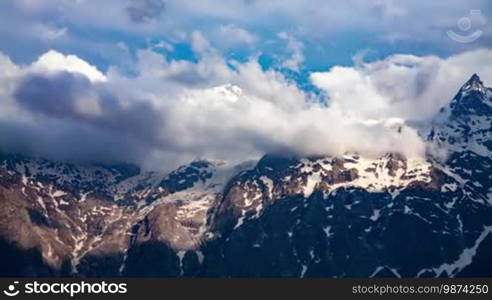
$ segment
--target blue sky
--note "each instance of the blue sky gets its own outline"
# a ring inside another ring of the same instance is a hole
[[[261,64],[266,68],[282,69],[282,63],[297,52],[302,57],[294,71],[300,74],[294,77],[303,79],[308,72],[325,70],[334,65],[351,65],[353,56],[362,52],[366,53],[365,60],[369,61],[383,58],[395,53],[447,56],[478,47],[490,46],[492,36],[487,17],[492,16],[492,2],[485,0],[459,1],[395,1],[387,0],[365,1],[359,0],[337,1],[281,1],[243,0],[221,1],[206,0],[200,2],[185,0],[115,0],[104,1],[78,0],[49,0],[45,1],[25,0],[5,0],[0,3],[1,37],[0,50],[17,63],[30,63],[43,53],[51,49],[76,55],[90,62],[105,72],[110,64],[129,70],[137,49],[153,48],[170,59],[195,60],[196,56],[190,44],[190,36],[193,31],[200,31],[221,54],[228,59],[243,61],[253,56],[259,56]],[[484,33],[481,38],[470,44],[456,43],[445,34],[448,29],[457,29],[457,20],[468,15],[472,9],[481,11],[483,19],[473,18],[473,29],[482,29]],[[155,49],[160,43],[168,49]]]
[[[0,7],[0,151],[16,152],[62,160],[91,162],[126,161],[152,168],[170,169],[196,158],[206,158],[239,161],[256,158],[268,152],[308,155],[340,155],[349,151],[375,156],[390,151],[421,157],[427,148],[415,129],[407,125],[414,121],[430,122],[437,111],[449,102],[461,85],[474,73],[478,73],[486,85],[492,85],[492,2],[488,0],[442,0],[434,1],[352,0],[338,1],[316,0],[104,0],[2,0]],[[395,123],[406,129],[397,134],[393,130]]]

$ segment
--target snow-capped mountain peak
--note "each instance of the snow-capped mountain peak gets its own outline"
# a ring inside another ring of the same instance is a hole
[[[478,74],[474,73],[471,77],[463,86],[460,90],[460,93],[463,93],[468,92],[472,90],[483,92],[485,91],[485,87]]]
[[[478,115],[476,116],[490,115],[492,108],[492,91],[488,88],[486,88],[477,74],[474,74],[464,86],[458,92],[449,105],[451,117],[456,118]]]
[[[439,114],[436,117],[427,135],[427,139],[442,149],[451,153],[456,152],[470,151],[482,156],[492,156],[492,90],[484,86],[478,75],[474,74],[470,79],[459,91],[449,104],[441,109]]]

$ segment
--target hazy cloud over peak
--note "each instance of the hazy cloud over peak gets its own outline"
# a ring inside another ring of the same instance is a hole
[[[446,104],[472,71],[478,71],[486,83],[492,82],[490,63],[492,54],[491,50],[479,50],[444,59],[403,55],[392,56],[380,61],[360,64],[356,67],[334,67],[327,71],[311,74],[313,83],[326,91],[330,101],[326,106],[313,95],[302,90],[275,70],[263,70],[255,59],[243,63],[235,62],[234,69],[214,51],[206,52],[196,63],[171,60],[148,49],[139,55],[138,76],[125,76],[114,69],[103,75],[105,80],[90,80],[91,72],[83,72],[76,68],[53,70],[40,68],[36,65],[41,59],[28,66],[16,66],[3,55],[0,64],[8,70],[0,76],[0,101],[5,110],[0,116],[0,149],[75,161],[127,161],[158,169],[170,169],[181,163],[200,157],[242,161],[270,152],[310,155],[340,155],[347,151],[355,151],[371,156],[395,150],[409,156],[419,156],[425,152],[425,144],[414,130],[404,125],[406,120],[425,119],[442,105]],[[77,57],[71,57],[87,70],[98,70]],[[182,80],[186,74],[195,74],[194,80]]]

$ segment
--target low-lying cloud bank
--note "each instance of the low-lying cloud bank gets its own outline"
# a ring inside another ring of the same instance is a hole
[[[487,84],[492,83],[492,50],[475,50],[444,59],[432,56],[424,57],[397,55],[373,63],[356,62],[354,67],[334,67],[325,72],[311,74],[312,82],[328,94],[328,105],[323,104],[314,96],[302,90],[274,70],[263,70],[255,59],[242,63],[225,61],[197,31],[193,42],[199,57],[198,62],[182,61],[170,61],[161,55],[148,50],[138,52],[137,76],[129,77],[110,67],[106,75],[78,57],[50,51],[28,66],[20,66],[12,63],[8,57],[0,54],[0,149],[62,160],[99,162],[118,161],[134,162],[149,168],[166,170],[196,158],[222,159],[240,161],[257,157],[267,152],[292,153],[303,155],[340,155],[347,151],[354,151],[368,155],[377,155],[390,151],[397,151],[409,156],[421,156],[425,151],[425,145],[414,129],[401,125],[410,120],[426,121],[443,105],[449,102],[458,89],[473,73],[479,73]]]

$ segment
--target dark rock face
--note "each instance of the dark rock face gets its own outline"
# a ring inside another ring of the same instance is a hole
[[[257,162],[235,166],[219,162],[195,161],[168,174],[146,173],[133,166],[75,165],[11,155],[0,155],[0,265],[0,276],[165,277],[460,277],[491,276],[492,230],[492,92],[474,75],[442,112],[428,132],[423,132],[429,143],[448,151],[446,160],[433,157],[411,159],[392,152],[376,159],[348,153],[342,157],[297,158],[266,155]]]
[[[184,166],[175,171],[171,172],[159,185],[172,193],[180,191],[185,190],[194,186],[198,181],[204,182],[212,176],[211,168],[214,168],[209,162],[203,161],[196,161],[191,163],[187,166]]]
[[[474,258],[472,263],[464,268],[462,271],[457,274],[457,277],[484,277],[488,278],[492,277],[492,271],[490,267],[492,264],[492,259],[490,254],[492,250],[492,235],[488,234],[485,238],[480,245]]]
[[[56,276],[57,272],[44,263],[41,253],[36,249],[33,248],[25,250],[19,248],[13,243],[2,238],[0,241],[0,246],[2,257],[2,267],[0,271],[0,277],[22,277],[41,276],[45,277]]]
[[[146,242],[129,249],[128,257],[123,275],[131,277],[178,277],[180,274],[180,261],[174,250],[164,243],[152,242]]]

